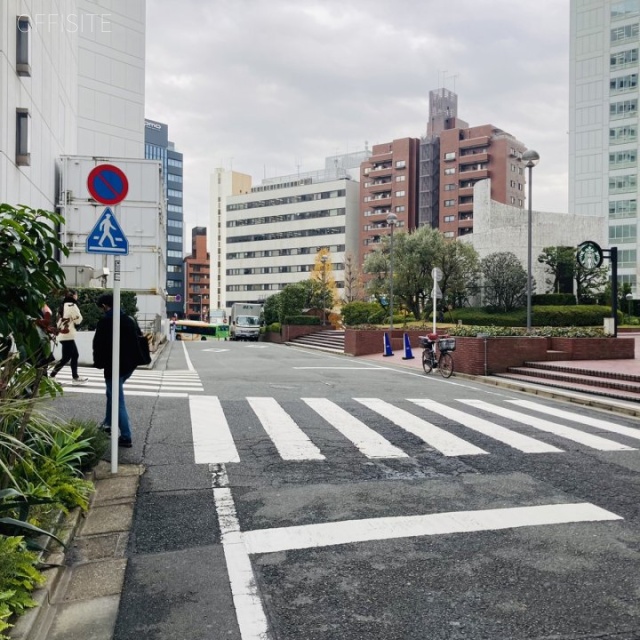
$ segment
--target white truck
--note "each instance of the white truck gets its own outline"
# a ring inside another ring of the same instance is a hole
[[[262,305],[258,304],[254,304],[234,303],[231,309],[229,330],[231,340],[253,340],[257,341],[259,339],[262,309]]]

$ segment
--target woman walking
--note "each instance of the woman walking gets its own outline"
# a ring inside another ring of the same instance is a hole
[[[84,320],[77,305],[77,301],[78,297],[77,292],[70,290],[66,293],[63,301],[58,310],[58,322],[57,320],[58,337],[62,350],[62,357],[54,366],[50,375],[54,379],[58,372],[69,362],[72,374],[72,384],[77,385],[81,385],[87,382],[88,378],[85,377],[81,378],[78,374],[78,362],[79,354],[75,340],[76,334],[76,327]]]

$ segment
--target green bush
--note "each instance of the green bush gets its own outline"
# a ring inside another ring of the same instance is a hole
[[[506,327],[470,325],[460,325],[449,328],[448,332],[450,335],[462,337],[476,337],[480,334],[490,337],[517,337],[522,336],[545,337],[565,337],[572,338],[611,337],[604,334],[604,329],[599,327],[532,327],[531,332],[527,332],[526,327]]]
[[[343,321],[346,326],[350,326],[368,323],[372,315],[381,310],[380,304],[371,302],[354,301],[343,305],[341,312]]]
[[[532,306],[532,326],[579,326],[583,327],[596,326],[603,326],[604,318],[612,316],[610,307],[594,305],[575,305],[567,307],[549,306]],[[461,320],[463,324],[503,327],[521,327],[526,326],[526,309],[521,309],[507,313],[493,312],[485,309],[471,308],[458,308],[447,314],[447,321],[451,316],[451,322],[456,323]],[[622,313],[618,311],[618,322],[622,320]]]
[[[265,332],[269,332],[280,333],[281,331],[281,324],[278,322],[273,322],[265,327]]]
[[[320,325],[322,322],[321,318],[314,316],[297,315],[287,317],[283,320],[285,325]]]
[[[551,293],[547,294],[536,294],[532,296],[532,305],[551,306],[567,306],[576,305],[576,299],[573,294],[561,293]]]

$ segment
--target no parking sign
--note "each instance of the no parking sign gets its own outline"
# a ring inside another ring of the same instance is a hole
[[[93,198],[100,203],[107,205],[114,205],[119,203],[126,198],[129,186],[127,178],[123,171],[114,165],[106,164],[102,164],[95,167],[90,171],[87,181],[88,190]]]

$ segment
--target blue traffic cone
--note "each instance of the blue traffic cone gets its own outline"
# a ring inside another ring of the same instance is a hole
[[[389,334],[385,332],[384,335],[384,351],[383,356],[392,356],[393,354],[390,341]]]
[[[407,333],[404,333],[404,348],[405,354],[402,359],[405,360],[414,359],[414,357],[412,353],[409,336]]]

